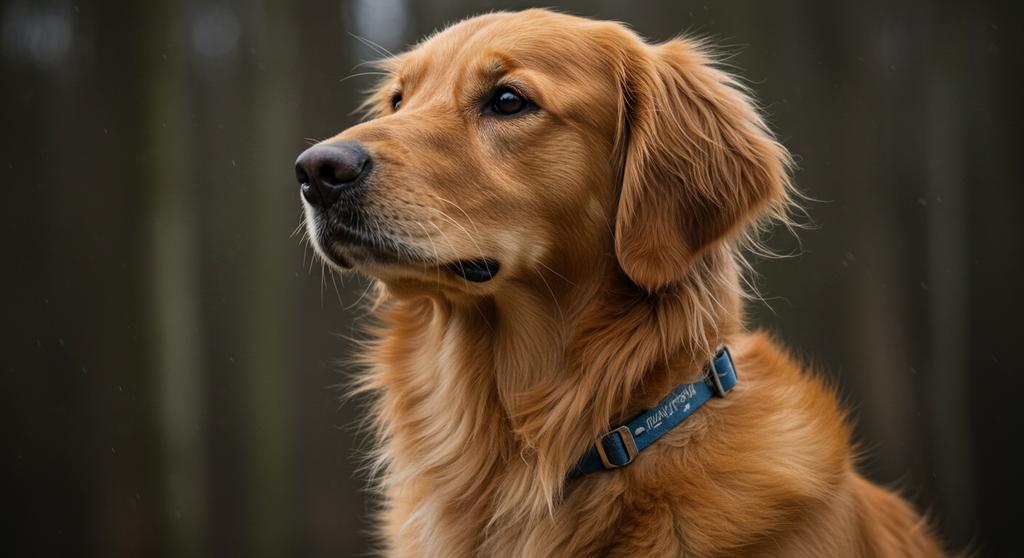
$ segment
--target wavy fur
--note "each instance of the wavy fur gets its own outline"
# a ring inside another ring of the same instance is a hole
[[[354,391],[371,395],[376,448],[370,468],[384,503],[379,525],[384,555],[400,557],[681,556],[922,556],[942,554],[926,526],[904,501],[857,475],[848,425],[833,393],[762,334],[745,332],[743,312],[745,256],[769,222],[787,223],[794,193],[789,174],[792,158],[768,130],[742,84],[718,67],[702,42],[680,38],[653,46],[618,24],[532,10],[485,15],[456,24],[382,65],[389,75],[366,103],[371,119],[339,136],[369,145],[375,156],[375,197],[366,204],[379,234],[399,236],[417,256],[404,265],[382,265],[350,247],[318,246],[321,254],[344,249],[357,268],[380,279],[376,325],[361,357],[366,368]],[[680,382],[691,381],[717,345],[732,347],[741,381],[727,398],[714,400],[624,469],[567,482],[566,472],[608,427],[651,405]],[[539,108],[514,120],[476,117],[475,98],[511,75],[530,91]],[[502,257],[502,272],[481,286],[453,278],[440,264],[479,255]],[[390,107],[396,91],[404,94],[400,110]]]

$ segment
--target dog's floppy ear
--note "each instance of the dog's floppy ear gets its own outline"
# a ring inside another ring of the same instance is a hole
[[[681,280],[694,260],[709,247],[771,211],[783,208],[788,194],[788,172],[791,159],[785,148],[775,141],[741,86],[733,77],[716,67],[699,43],[676,39],[661,45],[640,45],[623,73],[625,153],[622,184],[616,220],[615,247],[618,263],[633,282],[651,292]]]

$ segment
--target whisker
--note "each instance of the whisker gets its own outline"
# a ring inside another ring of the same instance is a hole
[[[476,224],[469,215],[459,204],[436,195],[434,195],[435,198],[441,201],[449,204],[453,206],[461,212],[467,219],[471,225],[478,236],[482,236],[479,231],[479,229]]]
[[[343,83],[351,79],[359,77],[371,75],[387,76],[391,74],[384,72],[366,71],[368,72],[363,72],[352,74],[340,79],[338,83]]]
[[[440,287],[440,258],[436,247],[436,243],[433,241],[432,237],[423,225],[418,221],[414,221],[423,231],[427,236],[431,244],[432,249],[434,253],[434,260],[436,272],[436,282],[439,289]]]
[[[305,267],[305,262],[309,247],[308,240],[308,231],[303,230],[299,242],[300,246],[302,246],[303,250],[302,263],[302,267]]]
[[[478,303],[474,301],[473,305],[477,312],[488,327],[488,328],[493,334],[494,330],[493,326],[487,318],[479,307]]]
[[[427,222],[436,229],[442,236],[451,248],[454,254],[456,250],[448,237],[443,230],[438,227],[431,221]],[[462,273],[462,279],[468,289],[469,287],[469,283],[465,276],[465,271],[461,263],[461,261],[457,261],[456,263]]]
[[[359,305],[373,285],[373,282],[368,282],[361,295],[355,302],[348,306],[343,309],[345,311],[351,310],[353,308]]]
[[[310,258],[310,261],[307,270],[307,275],[310,275],[312,273],[312,269],[315,262],[318,258],[318,254],[316,248],[313,244],[312,238],[309,238],[308,246],[313,248],[313,254]]]
[[[569,279],[543,263],[544,262],[537,260],[537,264],[543,267],[555,275],[571,285],[576,286],[574,282]]]
[[[372,65],[377,64],[381,61],[378,59],[373,60],[364,60],[354,65],[352,69],[353,71],[367,65]]]
[[[320,261],[321,265],[320,286],[320,300],[321,308],[325,307],[324,306],[324,300],[323,293],[325,281],[324,278],[325,264],[322,258]]]
[[[564,313],[561,308],[557,298],[555,294],[546,280],[543,274],[538,270],[534,268],[530,268],[539,276],[546,287],[551,296],[554,303],[559,314],[561,323],[564,326],[566,322]]]
[[[304,229],[305,223],[305,213],[300,211],[300,219],[298,224],[289,236],[289,239],[293,238],[300,230]]]
[[[339,303],[339,307],[344,307],[344,304],[342,300],[336,279],[337,271],[333,267],[329,269],[329,273],[336,295],[337,299]]]
[[[442,210],[428,206],[426,206],[427,208],[437,212],[443,217],[460,229],[465,233],[468,238],[472,241],[476,248],[481,259],[481,260],[485,260],[486,256],[484,252],[474,236],[463,226]]]
[[[379,54],[389,57],[393,58],[395,55],[385,48],[379,44],[373,41],[353,33],[349,32],[349,35],[362,43],[367,46],[375,50]]]

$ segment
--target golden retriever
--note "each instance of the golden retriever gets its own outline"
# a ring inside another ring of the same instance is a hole
[[[849,426],[832,390],[804,370],[767,335],[744,330],[743,254],[763,226],[786,217],[791,202],[790,155],[765,126],[743,86],[717,65],[703,43],[685,38],[651,45],[620,24],[531,9],[480,16],[460,22],[380,64],[387,75],[366,103],[371,118],[303,152],[296,164],[310,237],[322,258],[341,269],[353,268],[376,279],[379,317],[358,389],[375,394],[371,411],[379,440],[375,463],[382,505],[377,521],[383,554],[398,557],[934,556],[944,553],[920,516],[901,498],[858,475]],[[575,477],[568,473],[612,429],[659,402],[677,386],[700,379],[705,365],[721,344],[731,349],[739,382],[725,397],[715,397],[626,465]]]

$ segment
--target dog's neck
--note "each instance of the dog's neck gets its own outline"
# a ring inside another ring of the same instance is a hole
[[[385,486],[418,491],[427,483],[435,504],[474,512],[487,519],[489,528],[547,514],[561,497],[566,473],[594,440],[614,423],[662,398],[676,384],[691,380],[715,346],[741,327],[739,278],[735,261],[725,252],[706,255],[687,282],[655,295],[640,291],[612,265],[589,278],[545,270],[541,281],[509,282],[500,295],[484,300],[454,300],[442,297],[391,300],[382,311],[385,326],[370,358],[376,364],[365,385],[380,393],[377,416],[384,439],[381,457]],[[488,508],[481,502],[502,502],[504,509]],[[480,497],[491,490],[503,492],[501,498]]]

